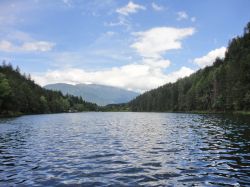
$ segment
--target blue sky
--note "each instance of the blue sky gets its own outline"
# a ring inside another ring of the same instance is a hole
[[[141,92],[154,88],[169,82],[173,82],[180,78],[188,75],[200,68],[210,65],[217,56],[223,58],[229,40],[236,36],[241,35],[246,24],[250,21],[250,0],[192,0],[188,1],[180,0],[136,0],[132,1],[122,0],[53,0],[0,0],[0,60],[10,61],[15,66],[19,66],[23,72],[30,73],[37,83],[41,85],[60,82],[75,84],[80,83],[93,83],[110,85]]]

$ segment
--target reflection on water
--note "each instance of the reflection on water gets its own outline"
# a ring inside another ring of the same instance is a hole
[[[0,120],[0,186],[11,186],[15,185],[34,186],[78,185],[87,186],[137,186],[141,185],[150,186],[164,185],[169,186],[195,185],[200,186],[245,186],[250,185],[250,119],[246,117],[224,116],[216,115],[175,114],[167,113],[78,113],[74,114],[62,114],[25,116],[18,118]]]

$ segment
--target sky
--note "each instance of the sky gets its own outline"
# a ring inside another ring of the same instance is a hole
[[[178,79],[189,75],[201,68],[211,65],[217,57],[223,58],[230,39],[243,34],[243,29],[250,20],[250,0],[244,0],[163,0],[53,0],[0,0],[0,60],[10,62],[14,67],[18,65],[22,72],[29,73],[34,81],[42,86],[53,83],[67,83],[71,84],[88,83],[109,85],[139,92],[143,92],[160,86],[169,82],[174,82]]]

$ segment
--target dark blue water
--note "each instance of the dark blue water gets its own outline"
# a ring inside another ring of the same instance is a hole
[[[76,113],[72,114],[36,115],[0,120],[0,186],[132,186],[233,186],[250,186],[250,118],[228,116],[161,113]]]

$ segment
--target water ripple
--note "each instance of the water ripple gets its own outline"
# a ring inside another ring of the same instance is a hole
[[[250,117],[211,115],[179,114],[153,113],[76,113],[74,114],[37,115],[17,118],[0,120],[0,186],[250,186]]]

